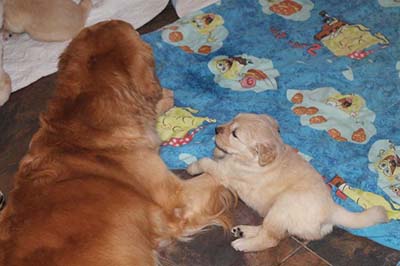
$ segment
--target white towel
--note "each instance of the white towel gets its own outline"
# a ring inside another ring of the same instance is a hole
[[[20,35],[15,35],[10,39],[4,43],[4,57],[3,62],[5,71],[9,74],[12,80],[12,90],[13,92],[24,87],[41,78],[57,71],[57,64],[59,56],[69,42],[40,42],[33,40],[25,33]],[[111,19],[119,19],[124,20],[132,24],[135,28],[139,28],[160,13],[168,5],[168,0],[93,0],[94,5],[87,20],[86,26],[92,25],[100,21]]]
[[[183,17],[187,15],[192,12],[196,11],[214,3],[219,2],[219,0],[172,0],[172,4],[173,4],[179,17]]]

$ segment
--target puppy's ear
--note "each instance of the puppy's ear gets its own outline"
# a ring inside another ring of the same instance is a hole
[[[273,162],[277,156],[277,147],[275,144],[257,143],[256,148],[258,156],[258,162],[260,166],[264,166]]]
[[[260,117],[260,118],[269,125],[278,130],[279,130],[279,125],[277,121],[272,117],[268,115],[262,114],[258,116]]]

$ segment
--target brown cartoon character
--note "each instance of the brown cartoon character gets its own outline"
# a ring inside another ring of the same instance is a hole
[[[229,79],[235,79],[239,74],[242,68],[247,65],[252,63],[251,60],[238,56],[236,57],[230,57],[224,58],[217,60],[215,64],[216,68],[220,71],[224,78]]]
[[[376,164],[376,168],[387,177],[392,178],[396,178],[394,177],[400,176],[400,158],[397,154],[395,149],[392,145],[388,150],[384,151],[383,150],[381,154],[381,158]]]
[[[365,106],[365,102],[363,98],[358,95],[354,94],[343,95],[341,94],[334,94],[329,97],[328,98],[326,103],[335,107],[347,113],[351,116],[356,117],[359,113],[361,109]]]

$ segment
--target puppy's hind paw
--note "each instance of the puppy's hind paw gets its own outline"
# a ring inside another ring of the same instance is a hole
[[[235,238],[242,238],[244,235],[240,228],[240,226],[235,226],[237,227],[233,227],[231,230],[232,236]]]
[[[252,251],[250,246],[249,245],[249,240],[244,238],[240,238],[231,242],[231,246],[237,251],[241,251],[246,252]]]

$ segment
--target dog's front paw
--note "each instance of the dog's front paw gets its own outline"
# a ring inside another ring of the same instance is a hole
[[[243,236],[243,232],[240,228],[240,226],[236,226],[232,228],[231,231],[233,237],[236,238],[242,238]]]
[[[200,169],[200,165],[197,160],[196,162],[191,163],[187,168],[186,170],[189,174],[193,176],[193,175],[197,175],[202,173],[203,172],[201,168]]]
[[[162,91],[162,97],[156,106],[156,113],[160,115],[166,112],[170,109],[174,107],[174,94],[171,90],[163,88]]]

